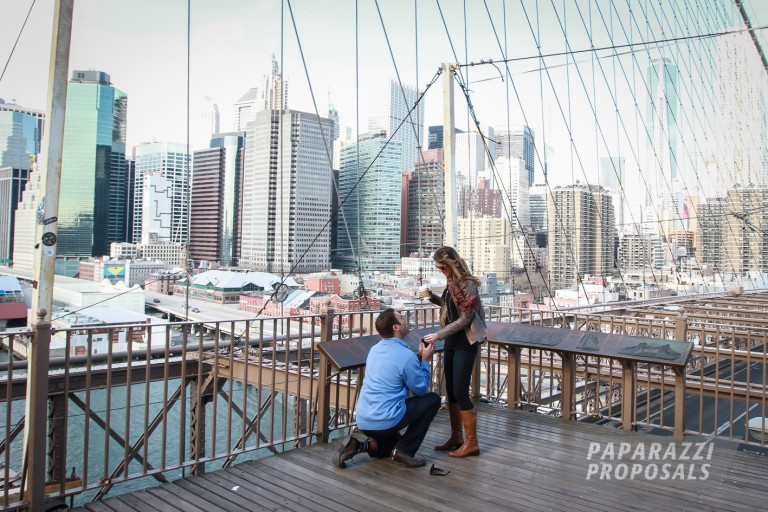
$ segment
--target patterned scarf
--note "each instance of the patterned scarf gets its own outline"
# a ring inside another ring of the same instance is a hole
[[[477,296],[475,295],[467,297],[464,292],[455,280],[454,276],[451,272],[447,277],[447,282],[451,296],[458,310],[463,314],[470,315],[475,308],[477,300]]]

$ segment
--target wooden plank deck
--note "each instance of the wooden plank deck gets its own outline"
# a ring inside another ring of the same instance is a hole
[[[711,460],[686,463],[694,466],[694,474],[701,475],[701,465],[709,462],[708,479],[696,481],[649,479],[600,480],[594,476],[587,480],[588,466],[600,460],[586,460],[590,443],[600,443],[601,451],[610,443],[618,449],[620,442],[669,444],[670,438],[639,433],[629,433],[601,426],[572,422],[489,406],[479,406],[478,425],[481,456],[455,460],[446,453],[433,451],[432,446],[442,441],[449,429],[446,410],[440,411],[419,453],[429,461],[425,468],[407,469],[388,459],[374,460],[361,454],[343,470],[330,464],[332,455],[339,445],[339,441],[296,449],[197,477],[189,477],[147,490],[117,496],[88,504],[79,510],[100,511],[240,511],[263,510],[316,511],[403,511],[424,510],[465,512],[469,510],[558,510],[579,511],[652,510],[741,511],[764,510],[768,495],[765,477],[768,472],[768,458],[735,450],[735,444],[713,447]],[[429,476],[430,463],[451,471],[447,476]]]

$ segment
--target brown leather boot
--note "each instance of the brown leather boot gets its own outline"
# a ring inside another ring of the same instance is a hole
[[[458,403],[448,403],[448,408],[450,417],[451,433],[451,437],[444,443],[433,448],[436,450],[453,450],[461,446],[464,442],[462,427],[461,411]]]
[[[475,456],[480,454],[480,451],[477,439],[476,424],[476,409],[472,409],[467,411],[461,411],[461,417],[463,424],[466,437],[466,441],[461,447],[454,451],[449,452],[449,455],[453,457],[460,457]]]

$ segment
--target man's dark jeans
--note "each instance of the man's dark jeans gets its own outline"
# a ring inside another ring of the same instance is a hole
[[[406,412],[398,424],[386,430],[360,430],[363,434],[376,440],[379,447],[375,453],[369,453],[374,457],[388,457],[394,448],[412,457],[416,454],[425,437],[431,423],[440,407],[441,399],[438,394],[430,392],[421,397],[412,397],[405,400]],[[399,431],[408,426],[405,433],[401,436]]]

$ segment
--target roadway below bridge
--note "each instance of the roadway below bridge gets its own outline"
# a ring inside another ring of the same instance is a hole
[[[198,322],[204,323],[207,329],[215,330],[217,326],[222,333],[244,336],[246,327],[246,322],[250,322],[251,337],[257,336],[262,333],[266,337],[272,337],[274,333],[279,337],[289,333],[295,336],[299,333],[302,322],[294,320],[282,319],[264,315],[257,316],[250,312],[240,310],[238,304],[224,304],[204,301],[190,297],[187,310],[187,300],[185,296],[179,295],[167,295],[145,291],[145,303],[148,311],[156,311],[165,315],[170,320]],[[309,325],[303,324],[303,333],[309,332]]]
[[[768,416],[768,403],[765,399],[746,402],[723,395],[716,397],[705,394],[692,393],[685,396],[685,427],[687,431],[732,438],[741,441],[761,442],[761,434],[750,431],[747,436],[747,424],[750,419]],[[721,386],[726,385],[730,382],[749,383],[760,389],[765,385],[767,367],[763,361],[751,362],[737,361],[721,361],[717,368],[712,365],[704,371],[705,376],[711,379],[717,378]],[[638,412],[638,421],[649,422],[653,424],[669,426],[674,424],[674,399],[671,395],[664,398],[663,407],[659,396],[651,400],[651,414],[647,416]],[[748,450],[768,454],[768,451],[751,445]],[[757,358],[762,359],[762,347],[760,347]],[[660,429],[650,427],[650,431],[655,432]],[[698,371],[688,375],[699,375]]]

